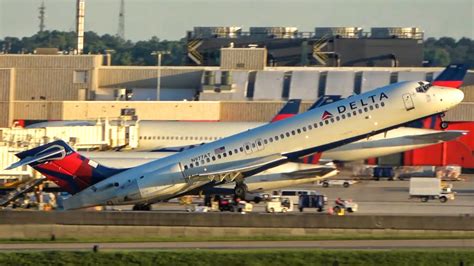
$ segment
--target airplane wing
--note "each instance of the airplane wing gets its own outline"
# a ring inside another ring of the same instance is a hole
[[[337,170],[335,166],[328,166],[322,165],[317,167],[309,169],[300,170],[294,171],[287,173],[285,173],[281,174],[291,179],[298,179],[307,178],[313,176],[320,176],[322,177],[331,172]]]
[[[453,140],[459,137],[467,135],[470,131],[456,130],[448,130],[450,131],[445,131],[437,132],[429,134],[415,135],[407,136],[403,137],[406,138],[421,141],[448,141]]]
[[[205,180],[215,181],[220,182],[224,181],[231,182],[238,178],[242,178],[248,175],[254,174],[261,171],[271,167],[272,165],[288,159],[287,157],[279,154],[272,155],[243,161],[242,163],[235,163],[227,168],[222,169],[218,171],[214,171],[204,172],[188,176],[189,181],[193,182]]]

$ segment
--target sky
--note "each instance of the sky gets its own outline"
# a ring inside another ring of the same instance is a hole
[[[335,27],[340,26],[361,27],[368,31],[373,27],[396,26],[421,28],[425,33],[425,38],[446,36],[458,39],[462,37],[474,38],[474,0],[303,0],[125,0],[125,37],[134,41],[147,40],[154,36],[161,39],[176,40],[184,37],[187,31],[192,30],[194,26],[241,26],[245,32],[252,26],[295,26],[301,31],[313,32],[315,27]],[[0,39],[9,36],[18,37],[31,36],[39,30],[38,8],[43,0],[0,0]],[[86,8],[85,27],[86,31],[94,31],[100,34],[108,33],[115,35],[118,31],[118,17],[120,6],[120,0],[86,0]],[[44,0],[46,7],[46,30],[71,31],[75,29],[75,0]]]

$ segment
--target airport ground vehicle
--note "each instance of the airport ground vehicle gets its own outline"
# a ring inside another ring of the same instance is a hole
[[[304,208],[316,208],[318,212],[320,212],[324,211],[324,208],[327,203],[327,197],[323,195],[300,195],[298,203],[298,207],[300,212],[303,212]]]
[[[450,200],[454,200],[455,198],[454,194],[451,189],[452,189],[452,185],[444,185],[443,187],[441,180],[438,178],[429,178],[431,177],[423,178],[418,178],[412,177],[410,180],[409,194],[410,198],[419,198],[422,202],[426,202],[432,199],[439,199],[440,202],[444,203]]]
[[[334,213],[338,214],[342,212],[342,210],[344,210],[350,213],[358,211],[358,204],[354,202],[351,200],[346,200],[339,198],[335,200],[335,205],[333,208]]]
[[[382,178],[386,178],[390,181],[393,181],[395,178],[395,173],[393,167],[383,167],[377,166],[379,167],[374,167],[373,172],[373,179],[377,181],[378,181]]]
[[[224,198],[219,198],[218,201],[218,207],[220,211],[241,212],[251,212],[253,209],[253,205],[243,200],[237,199],[234,200],[233,198],[226,197]]]
[[[320,185],[324,187],[335,186],[342,186],[346,188],[358,182],[355,180],[349,180],[340,179],[336,180],[323,180],[317,183]]]
[[[280,212],[284,213],[289,211],[293,211],[293,201],[288,197],[272,196],[272,198],[266,204],[266,211],[270,213]]]
[[[300,197],[300,196],[309,195],[322,195],[317,192],[313,190],[307,190],[289,189],[284,189],[286,190],[282,190],[277,194],[283,197],[290,198],[293,203],[294,204],[298,204]],[[327,202],[327,197],[323,195],[324,202]]]

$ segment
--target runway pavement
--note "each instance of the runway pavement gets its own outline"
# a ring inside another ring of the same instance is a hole
[[[255,249],[370,249],[374,250],[407,249],[424,249],[429,248],[450,249],[465,248],[470,249],[474,249],[474,240],[451,239],[453,240],[339,240],[317,241],[247,241],[203,242],[134,242],[112,243],[55,243],[51,242],[43,243],[0,244],[0,251],[46,251],[89,250],[93,250],[94,246],[99,250],[162,250],[185,249],[205,249],[226,250]]]
[[[474,175],[463,175],[467,181],[460,181],[452,182],[455,194],[455,200],[442,203],[438,200],[431,200],[425,203],[421,202],[420,199],[409,199],[409,181],[384,181],[364,180],[347,188],[341,186],[337,186],[325,188],[321,186],[312,184],[307,184],[296,187],[294,189],[314,190],[326,195],[329,200],[329,207],[334,205],[335,198],[351,199],[359,204],[359,212],[350,215],[458,215],[474,215]],[[167,203],[161,203],[153,205],[153,210],[170,212],[177,211],[183,211],[184,207],[177,204]],[[261,203],[259,204],[254,204],[254,212],[264,212],[265,205]],[[113,208],[125,210],[132,208],[130,207],[119,206]],[[306,209],[305,212],[315,212],[315,209]]]

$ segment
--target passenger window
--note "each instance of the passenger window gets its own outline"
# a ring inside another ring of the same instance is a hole
[[[195,166],[198,167],[199,166],[199,162],[195,162]]]
[[[286,137],[289,137],[290,135],[290,133],[288,132],[286,132]]]
[[[364,107],[364,111],[367,112],[368,112],[368,108],[366,107]]]
[[[312,125],[308,125],[308,130],[311,130],[312,129]]]
[[[375,105],[375,108],[379,109],[377,108],[379,108],[379,104],[377,102]]]
[[[369,107],[370,110],[374,110],[374,108],[372,105],[370,106]]]
[[[331,123],[334,123],[336,121],[334,120],[336,119],[332,118],[330,119]]]
[[[384,102],[382,102],[380,103],[381,107],[384,107],[385,106]]]
[[[325,122],[324,120],[325,124],[329,124],[329,120],[325,120]]]
[[[268,144],[268,140],[266,139],[264,139],[264,144]]]
[[[244,149],[243,148],[243,147],[241,147],[239,148],[242,153]]]
[[[238,149],[234,149],[234,153],[237,154],[238,153]]]
[[[188,166],[186,165],[184,165],[184,169],[187,170],[188,168]]]
[[[214,156],[212,156],[212,160],[215,161],[216,159],[216,157]]]
[[[357,111],[361,114],[364,112],[362,111],[364,110],[360,109]]]
[[[304,127],[302,128],[305,133],[307,130],[307,129],[308,128]]]
[[[223,155],[223,157],[227,157],[227,153],[224,152]]]
[[[340,117],[338,115],[336,118],[337,121],[340,121]]]
[[[357,111],[353,111],[353,116],[356,116],[357,115]]]
[[[280,138],[283,139],[284,139],[284,134],[280,134]]]
[[[297,131],[298,135],[299,134],[301,133],[301,129],[298,128]]]
[[[219,153],[217,156],[218,159],[221,159],[222,157]]]
[[[210,163],[210,158],[206,158],[207,163]]]
[[[295,135],[296,133],[293,129],[291,132],[292,135]]]
[[[342,114],[341,117],[343,119],[345,119],[345,114]]]
[[[275,141],[278,141],[279,139],[279,137],[277,136],[275,136]]]
[[[193,168],[194,167],[192,163],[190,164],[190,168]]]
[[[232,151],[229,151],[229,156],[231,156],[232,155]]]
[[[271,142],[273,142],[273,137],[270,137],[269,140]]]

